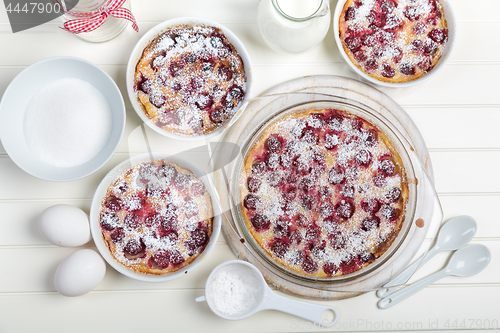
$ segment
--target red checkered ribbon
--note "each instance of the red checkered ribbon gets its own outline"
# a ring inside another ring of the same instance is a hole
[[[97,10],[92,12],[84,13],[79,13],[68,11],[65,12],[71,15],[79,17],[90,17],[85,19],[80,19],[70,20],[64,23],[64,27],[61,28],[71,33],[76,34],[93,31],[101,26],[110,14],[114,17],[128,20],[132,22],[132,26],[137,33],[139,29],[134,17],[130,10],[122,7],[126,0],[112,0]]]

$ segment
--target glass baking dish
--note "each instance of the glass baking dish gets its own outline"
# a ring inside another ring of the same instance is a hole
[[[302,91],[304,92],[281,93],[264,96],[265,104],[258,112],[259,116],[266,115],[262,121],[251,130],[243,130],[236,140],[227,135],[236,146],[237,154],[233,150],[229,155],[227,151],[215,152],[216,162],[231,165],[227,169],[231,177],[223,176],[229,199],[229,205],[222,208],[227,210],[224,217],[223,230],[234,252],[240,257],[253,263],[261,270],[268,281],[277,288],[290,293],[309,298],[335,299],[351,297],[372,290],[376,290],[400,271],[418,254],[425,253],[427,247],[422,245],[425,238],[433,238],[442,217],[440,205],[431,180],[426,171],[426,165],[421,162],[407,136],[401,133],[398,127],[380,112],[365,104],[347,97],[323,93]],[[352,273],[334,277],[316,277],[296,272],[276,262],[257,244],[252,235],[247,229],[241,213],[241,197],[238,178],[248,153],[266,128],[281,118],[291,114],[311,109],[321,110],[326,108],[343,110],[365,119],[380,129],[391,141],[402,159],[407,174],[409,193],[404,223],[397,237],[386,251],[372,263]],[[233,162],[223,160],[231,157],[237,156]],[[222,169],[214,166],[214,170]],[[219,192],[221,197],[226,195]]]

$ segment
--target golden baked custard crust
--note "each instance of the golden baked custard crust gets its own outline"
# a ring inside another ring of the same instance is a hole
[[[335,276],[351,273],[371,263],[388,249],[398,234],[404,221],[408,190],[406,174],[400,157],[386,135],[366,120],[340,110],[325,109],[321,110],[309,110],[286,116],[268,126],[246,157],[244,168],[239,180],[242,202],[240,206],[246,227],[251,233],[255,241],[271,259],[288,268],[302,274],[318,276]]]

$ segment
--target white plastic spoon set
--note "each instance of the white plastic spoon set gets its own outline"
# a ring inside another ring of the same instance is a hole
[[[474,219],[469,216],[460,216],[452,219],[442,226],[439,232],[436,243],[424,256],[418,259],[390,281],[383,286],[388,289],[381,289],[375,294],[382,299],[377,304],[379,308],[386,309],[400,302],[421,290],[431,284],[446,276],[451,275],[466,277],[475,275],[485,269],[489,263],[491,257],[490,252],[486,246],[477,244],[467,245],[475,235],[477,229],[477,225]],[[443,251],[455,251],[451,257],[446,267],[439,271],[404,288],[397,290],[401,284],[405,283],[412,275],[416,271],[438,253]]]

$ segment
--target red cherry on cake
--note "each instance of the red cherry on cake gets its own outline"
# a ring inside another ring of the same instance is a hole
[[[280,151],[283,146],[283,139],[282,139],[277,135],[270,135],[266,141],[266,148],[271,151],[275,152]]]
[[[158,92],[150,95],[149,100],[156,108],[160,108],[166,103],[167,99],[165,95],[160,92]]]
[[[312,242],[310,245],[310,250],[313,256],[317,258],[321,258],[325,255],[326,247],[326,242],[325,240],[321,240],[321,241]]]
[[[346,239],[345,238],[341,233],[337,231],[330,234],[328,236],[331,245],[334,250],[339,250],[344,248],[346,243]]]
[[[420,54],[424,52],[424,42],[420,39],[414,39],[410,44],[410,50],[415,53]]]
[[[311,128],[306,128],[303,132],[302,141],[307,143],[311,145],[314,145],[318,143],[319,137],[317,133]]]
[[[291,223],[290,218],[289,218],[285,216],[280,216],[276,222],[275,226],[273,229],[274,234],[279,237],[286,236],[288,235],[289,231],[289,226]]]
[[[271,172],[266,176],[266,180],[269,185],[273,187],[281,187],[283,183],[283,177],[277,172]]]
[[[127,254],[131,256],[136,256],[140,254],[140,253],[144,251],[145,247],[143,243],[135,239],[130,239],[124,247],[124,251],[126,255]]]
[[[356,16],[356,8],[353,6],[351,6],[347,8],[345,15],[345,21],[354,20]]]
[[[115,197],[109,197],[106,201],[105,206],[111,211],[116,212],[121,210],[123,206],[122,205],[122,201],[119,199]]]
[[[308,225],[307,226],[305,234],[305,240],[309,242],[312,241],[316,241],[320,236],[321,232],[320,227],[316,224],[314,223],[312,223]]]
[[[252,210],[260,209],[262,205],[262,203],[260,199],[257,195],[249,193],[245,198],[243,203],[245,208]]]
[[[332,133],[326,132],[324,136],[324,145],[326,149],[331,150],[332,150],[336,148],[340,142],[340,137],[336,133]]]
[[[343,186],[341,191],[339,192],[346,198],[354,198],[355,192],[355,187],[352,185],[347,184]]]
[[[262,161],[257,161],[252,164],[252,168],[251,169],[253,174],[259,175],[264,173],[267,169],[266,163]]]
[[[170,263],[170,256],[169,252],[164,250],[161,250],[152,255],[151,259],[160,269],[164,269],[168,267]]]
[[[302,243],[302,236],[299,230],[297,229],[291,232],[289,237],[291,242],[291,244],[296,246]]]
[[[170,231],[168,230],[176,231],[178,227],[177,215],[170,214],[167,216],[163,216],[159,218],[161,225],[165,231]]]
[[[206,190],[204,184],[200,182],[196,182],[191,185],[191,192],[193,196],[199,196],[204,195]]]
[[[381,173],[386,176],[392,176],[394,175],[396,170],[396,166],[392,160],[388,158],[386,158],[381,161],[380,160],[379,168],[378,168]]]
[[[265,157],[265,162],[268,168],[272,170],[276,169],[279,165],[279,156],[278,154],[273,152],[269,152]]]
[[[413,27],[412,29],[415,35],[421,35],[426,31],[426,27],[424,23],[420,22],[416,22]]]
[[[417,6],[406,6],[403,12],[403,13],[409,20],[414,21],[419,19],[420,17],[420,15],[419,10]]]
[[[219,123],[223,121],[225,116],[225,109],[219,106],[213,109],[209,112],[209,117],[211,121],[215,123]]]
[[[270,222],[267,216],[263,214],[257,213],[259,214],[255,214],[251,219],[251,222],[254,228],[257,232],[261,232],[269,229],[270,225]]]
[[[170,182],[170,181],[174,180],[177,175],[177,171],[175,167],[169,164],[166,164],[162,166],[160,175],[163,179],[164,177],[166,182],[168,185]]]
[[[170,257],[170,262],[175,266],[181,265],[181,264],[185,262],[185,260],[181,253],[177,250],[175,250],[171,252]]]
[[[247,182],[248,186],[250,192],[258,192],[260,188],[261,184],[261,180],[255,177],[249,177]]]
[[[392,221],[396,220],[399,215],[399,210],[389,205],[384,205],[380,210],[380,212],[384,218],[385,217],[388,221]]]
[[[202,93],[198,95],[195,100],[195,105],[201,110],[203,110],[208,111],[211,107],[213,104],[213,97],[211,96],[207,93]]]
[[[373,215],[374,214],[379,211],[380,207],[380,204],[378,200],[376,199],[369,199],[363,198],[360,204],[360,205],[363,210],[368,213]]]
[[[414,75],[415,73],[415,66],[409,63],[403,63],[400,67],[400,72],[404,74],[405,75]]]
[[[357,51],[361,46],[362,45],[361,40],[359,37],[354,36],[352,37],[348,37],[345,39],[345,43],[348,48],[353,52]]]
[[[137,86],[138,89],[146,94],[150,94],[152,91],[152,84],[150,80],[145,78],[146,77],[142,76],[140,81]]]
[[[335,131],[339,131],[342,129],[343,117],[340,115],[332,115],[325,119],[325,122],[329,128]]]
[[[355,158],[355,160],[357,164],[363,167],[365,167],[369,166],[372,160],[372,155],[369,150],[365,149],[361,149],[356,153]]]
[[[336,185],[343,183],[345,179],[345,171],[339,166],[335,166],[337,167],[332,168],[329,173],[328,176],[328,180],[331,184]]]
[[[270,248],[273,253],[279,258],[283,258],[286,254],[290,245],[290,241],[288,239],[275,237],[271,242]]]
[[[309,225],[309,222],[305,216],[301,214],[297,214],[295,218],[295,222],[297,225],[297,226],[305,228],[306,227]]]
[[[307,255],[306,255],[303,260],[302,265],[303,270],[308,273],[311,274],[317,271],[318,269],[318,264],[311,256]]]
[[[229,81],[232,79],[233,75],[233,74],[225,65],[221,64],[218,68],[218,73],[222,80]]]
[[[169,69],[170,75],[173,77],[177,77],[182,71],[185,65],[181,62],[172,62],[171,64],[170,62]]]
[[[187,189],[191,180],[191,178],[189,174],[178,173],[174,181],[175,185],[181,189]]]
[[[383,63],[382,66],[382,70],[381,75],[387,78],[392,78],[395,74],[395,70],[391,65],[387,63]]]
[[[314,208],[315,204],[314,199],[310,196],[308,195],[304,195],[301,200],[301,206],[307,210],[311,210]]]
[[[351,200],[345,199],[343,199],[335,205],[335,211],[338,217],[342,219],[349,219],[354,214],[355,208],[354,204]]]
[[[184,203],[182,206],[182,210],[188,218],[191,217],[195,216],[198,214],[199,210],[198,206],[194,201],[190,200],[185,202]]]
[[[397,187],[390,189],[389,191],[385,196],[389,202],[395,202],[400,198],[401,194],[401,189]]]
[[[334,207],[332,204],[328,203],[324,203],[320,205],[320,216],[321,216],[325,218],[331,216],[333,213],[334,215]]]
[[[302,158],[298,157],[299,158],[294,159],[292,163],[294,170],[298,173],[302,175],[306,175],[310,173],[312,169],[311,165],[310,165],[309,161],[306,160]]]
[[[366,71],[371,72],[372,72],[377,70],[379,66],[378,62],[374,59],[373,58],[366,61],[365,66]]]
[[[438,44],[444,44],[446,41],[448,37],[448,31],[449,30],[445,29],[434,28],[429,32],[428,37]]]
[[[125,216],[124,221],[125,226],[130,229],[136,229],[140,227],[141,223],[140,219],[136,214],[130,213]]]
[[[380,221],[379,217],[375,216],[367,216],[369,217],[364,218],[362,222],[361,223],[360,228],[365,231],[370,231],[370,230],[378,228],[380,225]]]
[[[120,221],[118,216],[114,213],[112,212],[110,213],[101,213],[100,216],[100,221],[102,228],[109,231],[113,230],[118,225]]]
[[[322,266],[323,271],[329,276],[333,276],[337,270],[338,268],[334,263],[328,262]]]
[[[191,238],[193,242],[196,247],[203,247],[207,244],[209,239],[208,232],[203,226],[200,222],[200,225],[195,230],[191,232]]]
[[[110,236],[113,243],[118,244],[122,242],[125,238],[125,233],[123,229],[124,228],[118,227],[111,232]]]

